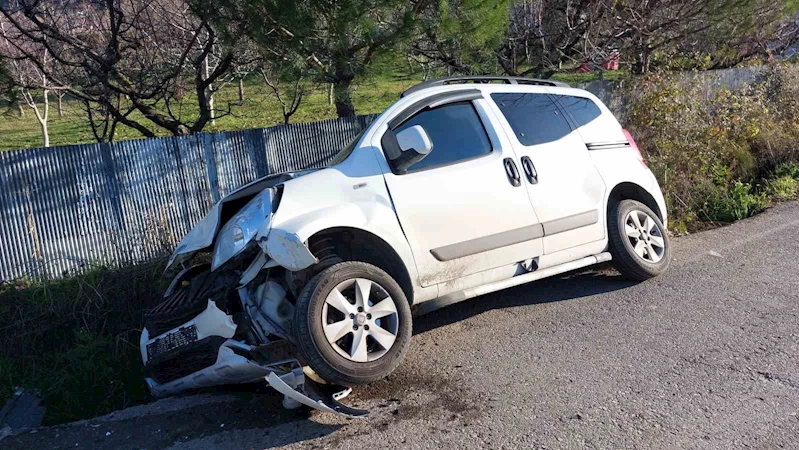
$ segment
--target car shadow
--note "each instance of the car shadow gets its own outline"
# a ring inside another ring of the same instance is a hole
[[[431,330],[455,323],[483,313],[492,310],[570,300],[614,291],[634,286],[636,283],[625,278],[619,274],[607,264],[590,269],[581,269],[555,277],[548,278],[459,302],[414,318],[413,327],[413,335],[422,334]]]

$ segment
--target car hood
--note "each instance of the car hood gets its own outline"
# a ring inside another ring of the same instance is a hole
[[[217,234],[222,225],[221,220],[222,207],[226,203],[246,197],[255,195],[266,189],[273,188],[289,180],[297,178],[319,170],[320,169],[310,169],[302,171],[281,173],[268,176],[258,179],[239,188],[227,195],[214,205],[205,217],[197,223],[193,229],[182,239],[168,261],[165,271],[168,271],[177,265],[181,265],[190,260],[199,251],[207,248],[212,245]]]

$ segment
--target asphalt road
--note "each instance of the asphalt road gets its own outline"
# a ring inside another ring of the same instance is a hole
[[[674,261],[666,276],[640,284],[628,283],[611,269],[585,271],[488,295],[416,319],[414,339],[405,361],[391,378],[355,391],[348,403],[373,410],[369,420],[345,420],[325,414],[281,410],[278,397],[263,389],[176,398],[95,420],[18,435],[0,443],[8,449],[55,448],[198,449],[339,448],[644,449],[700,448],[705,449],[799,449],[799,203],[790,203],[731,226],[672,240]]]

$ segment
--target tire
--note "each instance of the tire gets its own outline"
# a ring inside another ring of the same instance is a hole
[[[660,275],[665,272],[670,263],[670,243],[668,234],[659,217],[649,207],[635,200],[622,200],[611,204],[608,219],[609,247],[614,266],[621,274],[634,281],[643,281]],[[652,222],[645,222],[644,217],[648,218]],[[643,234],[642,230],[647,228],[651,228]],[[637,232],[638,238],[632,236]],[[634,222],[637,217],[638,223]],[[662,244],[661,249],[657,248]]]
[[[346,386],[353,386],[370,383],[382,379],[394,371],[403,358],[411,339],[412,329],[410,308],[406,297],[396,281],[378,267],[362,262],[342,262],[334,265],[317,274],[303,289],[297,302],[295,314],[295,334],[299,351],[302,358],[321,378],[330,383]],[[362,310],[358,311],[358,289],[365,292],[367,283],[371,283],[369,298]],[[340,293],[350,306],[343,305],[333,290]],[[393,303],[395,311],[376,318],[392,309],[385,299]],[[362,337],[357,348],[353,344],[357,335]],[[386,339],[386,333],[394,335],[394,340]],[[391,343],[387,350],[380,342]]]

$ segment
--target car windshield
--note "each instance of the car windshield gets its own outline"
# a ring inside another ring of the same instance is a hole
[[[331,166],[338,164],[346,160],[353,151],[356,145],[363,135],[367,129],[364,129],[354,138],[344,148],[339,151],[330,163],[330,167]]]

